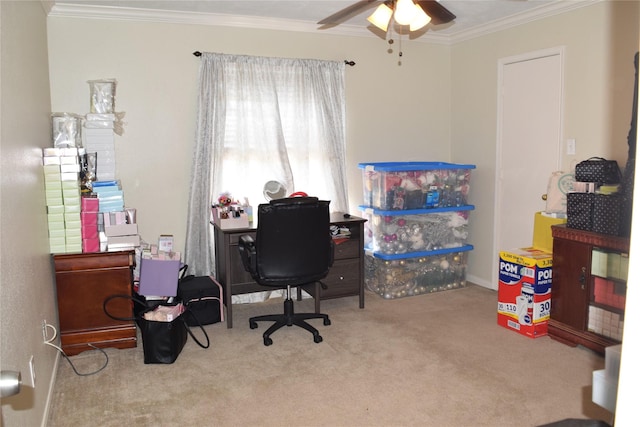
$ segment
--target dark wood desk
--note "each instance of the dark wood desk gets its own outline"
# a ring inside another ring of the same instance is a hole
[[[331,224],[349,228],[351,235],[350,239],[335,245],[334,263],[328,275],[322,282],[327,285],[327,289],[322,289],[318,286],[305,288],[316,300],[316,311],[319,311],[320,300],[359,295],[359,307],[364,309],[364,227],[365,219],[353,215],[346,219],[342,213],[333,213],[330,218]],[[256,230],[252,228],[230,229],[222,229],[213,224],[215,237],[216,278],[224,288],[224,296],[227,310],[226,317],[227,327],[231,329],[233,325],[232,308],[232,296],[249,293],[275,289],[258,285],[244,269],[238,249],[238,243],[241,235],[250,235],[255,238]],[[319,294],[320,299],[315,297]]]

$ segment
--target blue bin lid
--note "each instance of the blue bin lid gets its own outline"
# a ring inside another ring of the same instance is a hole
[[[393,260],[406,259],[429,256],[441,255],[454,253],[459,252],[465,252],[473,250],[473,245],[468,244],[458,247],[448,248],[430,251],[424,251],[412,252],[400,254],[385,254],[378,252],[374,252],[368,251],[365,246],[365,252],[373,256],[373,257],[385,260]]]
[[[412,209],[396,210],[384,210],[365,205],[359,205],[359,209],[365,213],[371,212],[376,215],[389,216],[414,215],[421,215],[444,212],[468,211],[476,209],[474,205],[466,205],[446,207]]]
[[[373,171],[381,171],[385,172],[398,171],[415,171],[428,170],[451,169],[475,169],[476,165],[466,164],[458,164],[442,162],[379,162],[375,163],[359,163],[358,168]]]

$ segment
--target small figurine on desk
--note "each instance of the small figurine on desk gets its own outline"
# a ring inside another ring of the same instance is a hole
[[[227,219],[229,216],[229,211],[228,213],[229,208],[232,203],[232,199],[229,193],[223,193],[218,199],[218,205],[220,206],[221,210],[220,214],[220,218]]]

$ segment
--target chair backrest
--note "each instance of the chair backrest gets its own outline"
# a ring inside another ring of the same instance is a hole
[[[256,247],[258,282],[265,285],[282,286],[290,285],[294,286],[313,282],[321,279],[327,275],[333,259],[329,214],[329,201],[322,201],[314,197],[295,197],[291,198],[273,200],[268,204],[261,204],[258,208],[258,225],[255,243]]]

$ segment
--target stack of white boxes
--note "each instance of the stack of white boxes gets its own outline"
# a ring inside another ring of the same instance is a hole
[[[109,121],[100,120],[96,120],[95,117],[108,116],[115,117],[113,114],[88,114],[83,133],[84,139],[84,147],[87,153],[96,153],[97,164],[96,165],[96,173],[98,181],[106,181],[115,180],[116,175],[114,134],[113,127],[109,128],[94,128],[90,127],[92,123],[109,123]],[[113,123],[114,117],[110,122]],[[95,118],[92,121],[91,117]]]
[[[140,246],[140,237],[138,234],[138,226],[134,223],[127,223],[126,212],[122,211],[115,211],[102,213],[104,229],[104,234],[106,237],[106,249],[109,251],[126,250],[130,250]]]
[[[43,165],[48,222],[50,253],[82,252],[82,235],[80,214],[81,210],[80,184],[79,177],[80,167],[77,147],[68,147],[66,148],[43,148]]]
[[[97,153],[97,180],[102,181],[115,180],[115,158],[114,129],[116,121],[115,106],[115,101],[116,83],[115,79],[88,80],[90,88],[90,112],[85,116],[83,135],[83,145],[88,153]]]
[[[602,407],[613,413],[615,413],[621,356],[621,344],[605,348],[605,369],[601,370],[593,371],[592,378],[593,383],[592,388],[592,401]]]
[[[123,192],[116,178],[115,151],[115,133],[122,135],[121,113],[115,113],[115,79],[89,80],[91,95],[90,112],[83,118],[77,114],[57,113],[52,115],[53,137],[53,147],[43,149],[43,159],[46,199],[49,228],[50,253],[87,252],[129,250],[139,246],[140,239],[135,218],[127,218],[124,206]],[[96,154],[95,178],[87,188],[81,188],[81,160],[85,154]],[[80,197],[83,189],[89,189],[94,194]]]

